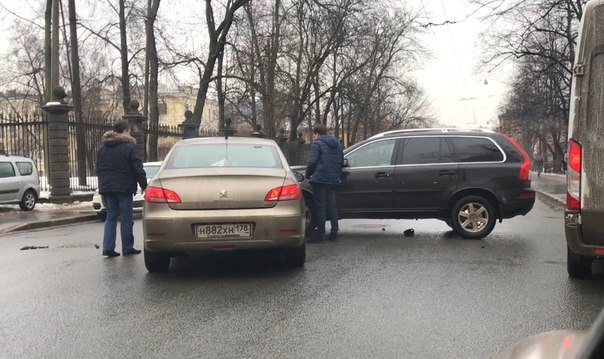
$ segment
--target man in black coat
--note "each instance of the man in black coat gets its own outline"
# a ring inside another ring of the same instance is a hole
[[[130,134],[130,127],[126,121],[120,121],[113,126],[113,131],[108,131],[103,135],[102,144],[97,153],[97,174],[99,182],[99,192],[102,196],[107,212],[107,218],[104,226],[103,247],[103,256],[114,257],[121,255],[115,251],[117,217],[120,217],[120,229],[122,244],[122,251],[124,255],[132,255],[141,253],[141,251],[134,248],[133,225],[133,195],[137,190],[137,182],[143,192],[147,186],[146,174],[143,168],[142,160],[138,154],[135,140]]]

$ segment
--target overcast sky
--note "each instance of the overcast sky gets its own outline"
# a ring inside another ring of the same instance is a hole
[[[426,28],[426,33],[421,39],[433,56],[422,64],[416,74],[418,81],[424,88],[432,103],[433,111],[443,126],[460,127],[491,127],[497,123],[497,108],[506,90],[501,71],[490,73],[476,72],[478,57],[478,35],[486,25],[475,15],[469,16],[474,8],[465,0],[396,0],[405,3],[420,15],[420,22],[427,23],[441,24],[448,20],[455,23],[438,26],[430,26]],[[35,1],[0,0],[1,4],[26,15],[29,11],[26,4],[35,4]],[[4,53],[7,47],[5,31],[13,18],[0,18],[0,53]]]
[[[431,51],[432,57],[417,73],[417,79],[424,87],[433,104],[433,108],[441,123],[446,126],[461,127],[491,127],[497,124],[497,108],[501,99],[505,95],[506,87],[501,70],[487,74],[486,71],[476,72],[479,56],[478,35],[487,24],[481,21],[478,14],[471,15],[474,8],[465,0],[410,0],[406,2],[415,10],[419,12],[421,21],[427,23],[441,24],[447,21],[456,23],[437,26],[429,26],[423,39],[427,48]]]

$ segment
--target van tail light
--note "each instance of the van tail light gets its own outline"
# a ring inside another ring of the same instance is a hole
[[[159,187],[148,186],[145,191],[145,202],[150,203],[181,203],[181,199],[179,197],[176,192],[166,189]]]
[[[528,180],[529,178],[530,167],[531,167],[530,159],[525,150],[514,140],[510,137],[504,134],[503,135],[508,141],[514,145],[516,149],[520,152],[523,158],[523,161],[519,169],[519,173],[518,176],[519,180],[524,181]]]
[[[300,188],[298,184],[289,185],[280,187],[273,188],[269,191],[265,197],[265,201],[281,201],[296,200],[300,198]]]
[[[581,145],[575,139],[570,139],[568,148],[567,183],[567,208],[573,210],[579,210],[581,207],[580,193],[581,181],[582,153]]]

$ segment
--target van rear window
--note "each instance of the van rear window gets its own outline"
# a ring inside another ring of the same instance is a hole
[[[32,174],[33,172],[33,164],[30,162],[16,162],[16,165],[19,173],[23,176],[28,176]]]

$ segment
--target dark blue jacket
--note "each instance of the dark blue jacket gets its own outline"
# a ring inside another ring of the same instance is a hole
[[[318,183],[334,185],[338,185],[341,183],[343,160],[343,149],[336,137],[329,135],[323,135],[311,144],[308,159],[306,170],[306,176],[311,183]]]
[[[102,144],[97,153],[97,161],[96,168],[99,184],[99,194],[112,193],[136,193],[137,189],[137,181],[142,190],[145,190],[147,186],[146,174],[143,168],[142,161],[137,151],[135,139],[127,135],[110,131],[103,134]]]

